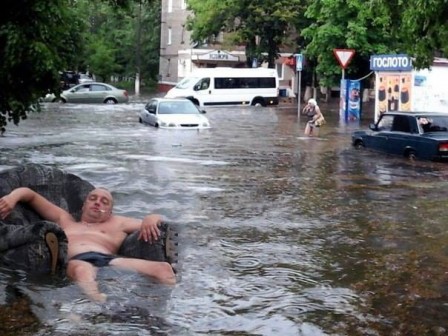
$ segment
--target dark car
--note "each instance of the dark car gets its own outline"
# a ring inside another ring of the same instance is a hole
[[[79,75],[74,71],[63,71],[59,73],[60,75],[60,85],[62,90],[66,90],[79,84]]]
[[[396,155],[401,155],[411,159],[417,159],[439,161],[448,161],[448,113],[412,112],[387,112],[381,116],[377,122],[369,126],[370,130],[359,130],[352,133],[352,145],[356,148],[365,148]]]

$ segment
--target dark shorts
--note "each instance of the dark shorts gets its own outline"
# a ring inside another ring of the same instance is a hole
[[[74,256],[69,260],[79,260],[88,262],[97,267],[101,267],[108,266],[111,260],[112,260],[118,257],[116,256],[97,252],[86,252]]]
[[[312,128],[319,128],[320,126],[321,125],[316,125],[314,121],[310,120],[312,121],[308,121],[309,126]]]

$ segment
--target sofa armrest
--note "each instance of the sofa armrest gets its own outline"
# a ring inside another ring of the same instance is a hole
[[[23,269],[35,273],[43,273],[54,272],[57,267],[64,268],[67,260],[67,239],[65,234],[61,228],[55,223],[47,221],[40,221],[27,225],[13,225],[0,221],[0,264],[13,269]]]
[[[140,232],[138,231],[128,235],[119,250],[118,254],[123,256],[128,257],[157,261],[162,261],[170,263],[174,269],[178,261],[178,232],[174,229],[174,223],[162,222],[160,226],[161,236],[157,241],[150,243],[138,239]]]

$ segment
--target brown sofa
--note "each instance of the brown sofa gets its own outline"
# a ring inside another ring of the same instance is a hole
[[[0,265],[15,269],[19,268],[38,273],[49,272],[56,272],[64,269],[67,262],[67,239],[62,229],[55,223],[43,220],[27,204],[18,204],[11,214],[4,220],[0,222]],[[27,164],[0,172],[0,198],[18,187],[29,187],[42,195],[55,204],[65,209],[77,219],[80,218],[82,205],[86,196],[95,186],[77,176],[54,167],[36,164]],[[161,226],[162,237],[157,242],[150,244],[138,240],[138,232],[128,235],[121,247],[118,254],[125,256],[161,261],[167,261],[175,267],[177,262],[177,240],[178,236],[173,223],[164,222]]]

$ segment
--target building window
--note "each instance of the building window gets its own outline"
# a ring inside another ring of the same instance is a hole
[[[168,0],[168,13],[171,13],[173,10],[173,0]]]
[[[185,24],[182,24],[181,37],[181,42],[179,43],[184,44],[184,38]]]
[[[277,73],[279,80],[285,79],[284,78],[284,64],[278,64],[277,62],[276,67]]]
[[[170,70],[171,60],[169,57],[167,60],[167,75],[165,76],[170,77]]]
[[[168,29],[168,36],[167,45],[171,45],[172,43],[172,30],[170,26]]]

